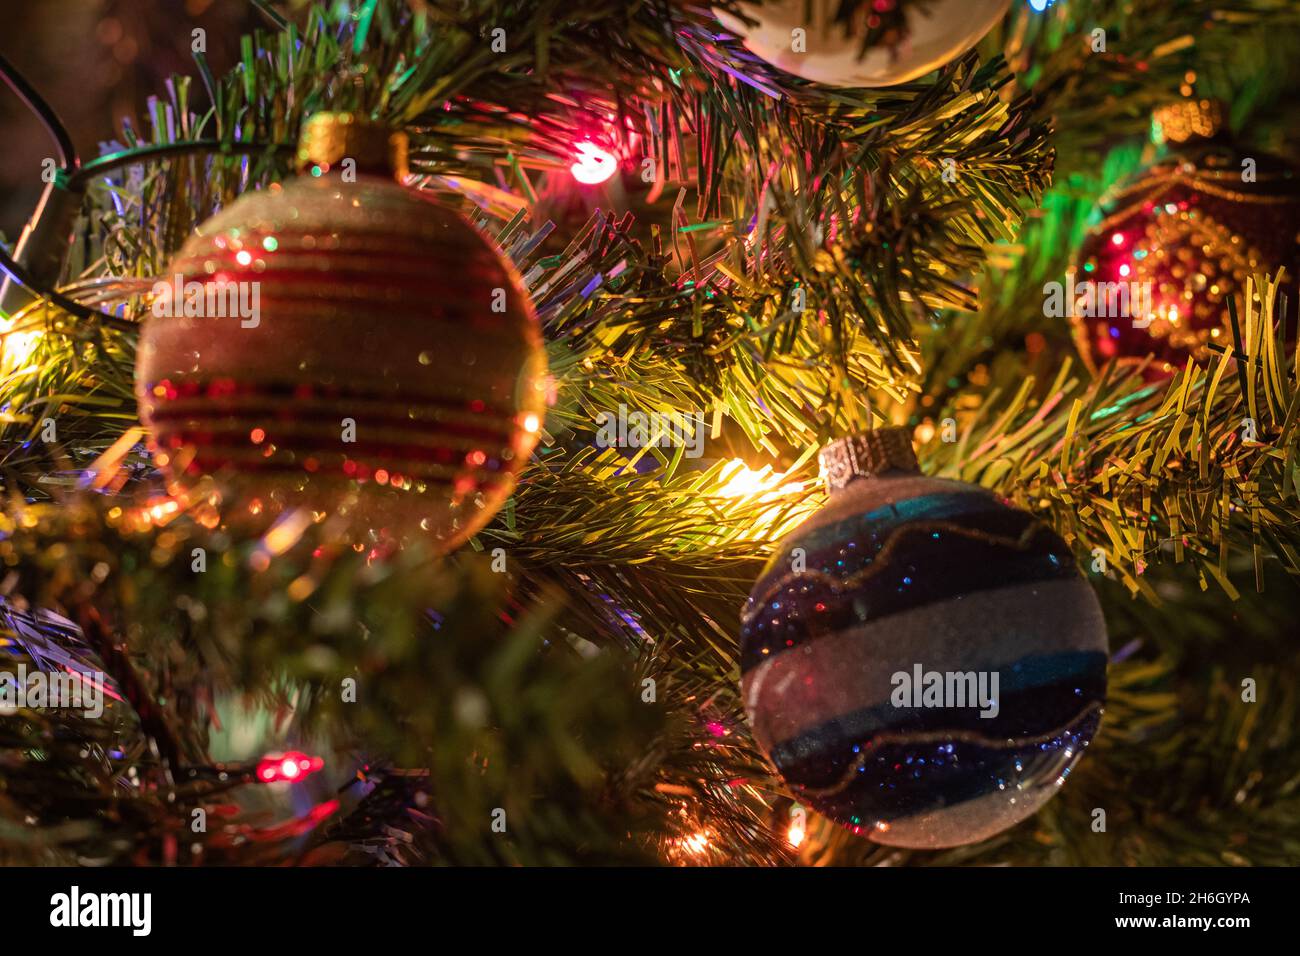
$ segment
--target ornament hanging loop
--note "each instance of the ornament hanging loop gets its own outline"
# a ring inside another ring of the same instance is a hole
[[[360,113],[338,112],[316,113],[305,121],[300,135],[296,161],[299,173],[312,173],[313,168],[325,172],[336,169],[346,160],[354,161],[356,174],[381,176],[401,181],[406,179],[409,142],[407,135],[383,122],[372,119]]]
[[[894,471],[908,473],[919,473],[919,467],[912,444],[910,428],[902,427],[888,427],[868,431],[831,442],[819,451],[819,461],[821,477],[828,493],[832,494],[844,488],[855,478],[863,478]]]
[[[1157,143],[1185,144],[1192,141],[1213,139],[1221,134],[1226,126],[1226,107],[1221,101],[1210,99],[1198,99],[1188,98],[1158,108],[1152,113],[1153,135]]]

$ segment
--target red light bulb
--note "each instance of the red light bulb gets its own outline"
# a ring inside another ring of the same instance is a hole
[[[298,781],[323,768],[324,762],[321,757],[311,756],[295,751],[280,754],[267,755],[258,764],[255,773],[258,780],[265,783]]]
[[[570,166],[571,173],[578,182],[589,185],[601,184],[611,178],[617,168],[617,161],[614,155],[588,140],[577,144],[576,149],[577,161]]]

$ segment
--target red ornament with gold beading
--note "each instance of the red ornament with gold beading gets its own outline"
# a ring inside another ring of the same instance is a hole
[[[1244,294],[1248,276],[1286,268],[1289,279],[1286,290],[1294,301],[1300,256],[1300,176],[1294,168],[1268,155],[1246,156],[1218,134],[1220,120],[1211,101],[1181,102],[1157,112],[1157,124],[1177,144],[1176,153],[1150,167],[1107,206],[1105,218],[1090,234],[1082,249],[1082,271],[1074,277],[1095,289],[1125,289],[1121,302],[1142,302],[1141,316],[1126,308],[1076,308],[1071,311],[1075,339],[1083,359],[1094,372],[1112,359],[1123,365],[1135,365],[1151,355],[1147,377],[1160,378],[1181,370],[1189,359],[1204,363],[1233,344],[1227,301]]]

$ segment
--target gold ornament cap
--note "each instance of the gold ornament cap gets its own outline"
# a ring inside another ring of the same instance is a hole
[[[400,180],[406,178],[409,140],[405,133],[393,129],[387,124],[359,113],[343,112],[323,112],[314,114],[305,121],[301,131],[297,153],[297,170],[302,173],[317,167],[326,172],[336,169],[346,160],[354,161],[356,174],[383,176]]]
[[[844,489],[854,478],[865,478],[893,471],[912,473],[919,473],[919,467],[912,443],[911,429],[904,427],[887,427],[866,432],[833,441],[820,450],[819,459],[821,477],[829,494]]]
[[[1152,115],[1154,140],[1159,143],[1170,142],[1180,144],[1193,139],[1209,139],[1219,134],[1225,128],[1226,108],[1223,102],[1218,100],[1188,98],[1156,109]]]

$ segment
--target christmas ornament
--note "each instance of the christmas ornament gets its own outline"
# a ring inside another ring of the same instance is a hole
[[[754,588],[742,616],[742,680],[745,709],[755,737],[802,802],[877,843],[913,848],[941,848],[980,841],[1035,813],[1056,791],[1098,728],[1105,693],[1106,635],[1097,599],[1078,573],[1068,546],[1046,526],[976,486],[920,475],[906,429],[886,429],[835,442],[821,452],[822,471],[831,495],[828,505],[784,539]]]
[[[406,138],[377,123],[349,114],[317,114],[303,128],[297,179],[243,196],[199,228],[155,290],[154,314],[145,322],[136,366],[142,419],[152,430],[157,460],[175,487],[190,495],[216,495],[225,514],[275,514],[294,507],[334,519],[354,541],[425,539],[441,549],[452,548],[484,525],[504,501],[536,442],[545,406],[545,368],[538,327],[528,294],[511,264],[459,214],[393,181],[405,173]]]
[[[899,84],[925,76],[973,47],[1007,11],[1011,0],[776,0],[759,5],[741,4],[745,17],[758,22],[751,26],[724,11],[714,9],[722,25],[742,39],[747,49],[780,69],[813,82],[842,87],[878,87]]]
[[[1207,100],[1185,100],[1155,113],[1156,137],[1174,145],[1175,152],[1150,167],[1103,210],[1105,219],[1091,232],[1082,249],[1082,270],[1072,275],[1072,285],[1088,294],[1072,298],[1070,313],[1075,339],[1084,361],[1094,373],[1111,359],[1130,366],[1154,354],[1147,375],[1158,379],[1181,369],[1189,358],[1205,363],[1219,349],[1233,347],[1227,299],[1244,294],[1247,276],[1287,267],[1287,296],[1294,302],[1300,258],[1300,177],[1288,164],[1267,155],[1244,156],[1222,137],[1223,108]]]

